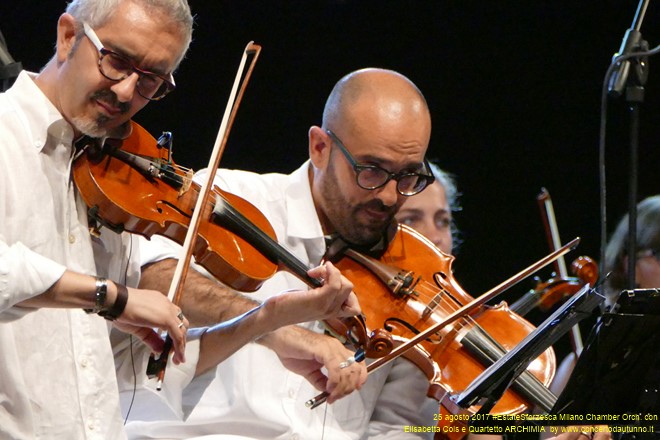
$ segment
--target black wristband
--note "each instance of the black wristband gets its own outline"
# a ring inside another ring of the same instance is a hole
[[[97,313],[103,310],[105,306],[107,294],[107,279],[100,277],[96,278],[95,303],[94,308],[90,309],[83,309],[88,313]]]
[[[117,290],[117,296],[115,301],[112,307],[103,310],[97,313],[107,320],[113,321],[119,317],[123,312],[126,306],[128,299],[128,290],[124,285],[116,284]]]

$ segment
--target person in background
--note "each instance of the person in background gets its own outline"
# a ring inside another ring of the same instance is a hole
[[[660,288],[660,195],[655,195],[646,198],[637,204],[636,245],[637,249],[635,271],[635,283],[637,288]],[[608,302],[614,303],[620,292],[629,288],[628,283],[628,213],[619,222],[606,247],[604,267],[606,273],[610,274],[605,283],[605,292]]]
[[[441,251],[448,255],[453,255],[457,247],[460,243],[459,232],[452,214],[461,209],[458,200],[459,194],[454,176],[443,170],[434,163],[430,161],[430,167],[436,179],[425,191],[406,199],[396,217],[398,222],[411,227],[433,242]],[[469,440],[501,440],[504,436],[487,434],[468,434],[463,437]],[[446,435],[436,434],[435,439],[440,440],[447,439]]]
[[[453,176],[431,162],[430,167],[435,177],[435,182],[422,192],[406,199],[395,217],[399,223],[407,225],[419,232],[431,241],[436,246],[446,254],[450,255],[455,252],[457,247],[460,243],[459,233],[453,218],[453,212],[460,210],[458,199],[459,194]]]
[[[644,199],[637,204],[636,221],[636,243],[634,283],[634,289],[660,289],[660,195],[653,195]],[[630,289],[629,258],[628,252],[629,240],[629,213],[621,218],[607,244],[605,251],[604,273],[609,275],[604,284],[604,290],[607,306],[614,306],[621,292]],[[657,439],[660,435],[657,431],[660,427],[656,424],[654,428],[656,432],[615,434],[615,438],[622,440],[635,439]],[[657,382],[651,379],[651,383],[646,384],[649,390],[657,388]]]
[[[654,195],[646,198],[637,204],[636,243],[635,284],[637,289],[660,288],[660,195]],[[619,221],[607,244],[605,251],[604,273],[609,275],[604,284],[604,290],[607,306],[614,306],[621,292],[629,288],[628,265],[629,214],[625,214]],[[606,440],[613,437],[609,432],[596,432],[590,427],[585,427],[584,432],[566,433],[552,439],[556,440]],[[618,434],[614,437],[622,439],[635,438],[643,439],[648,438],[657,438],[657,434],[643,433]],[[600,430],[606,428],[601,426]]]

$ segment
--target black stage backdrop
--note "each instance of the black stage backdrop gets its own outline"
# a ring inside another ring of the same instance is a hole
[[[456,214],[464,242],[453,265],[458,281],[475,297],[549,253],[535,197],[543,186],[551,192],[563,242],[578,236],[583,240],[577,251],[568,255],[567,264],[581,254],[599,258],[600,242],[598,157],[600,96],[604,74],[626,31],[631,26],[638,4],[630,0],[491,1],[479,0],[374,1],[366,0],[211,1],[189,0],[197,21],[191,50],[176,75],[178,89],[161,102],[151,104],[135,118],[157,137],[163,129],[174,132],[176,162],[198,169],[207,163],[243,48],[250,39],[264,47],[243,102],[221,165],[263,172],[290,172],[307,157],[306,133],[309,126],[320,123],[324,101],[337,79],[352,70],[371,66],[393,68],[410,77],[425,94],[432,113],[434,128],[428,155],[458,177],[463,211]],[[65,1],[3,0],[0,6],[0,26],[12,55],[30,70],[38,70],[52,54],[57,16],[64,9]],[[629,115],[623,102],[611,102],[607,151],[609,233],[627,209]],[[655,59],[651,59],[641,124],[639,199],[659,192],[660,79],[656,78]],[[660,43],[660,6],[651,3],[641,31],[652,47]],[[511,302],[534,284],[527,279],[504,295]],[[550,276],[550,269],[538,273],[543,278]]]

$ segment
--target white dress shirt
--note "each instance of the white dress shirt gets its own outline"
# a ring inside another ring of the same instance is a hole
[[[306,407],[304,402],[320,393],[303,378],[285,369],[273,352],[257,344],[248,344],[210,373],[214,379],[185,423],[129,422],[126,430],[131,439],[284,439],[389,439],[429,438],[429,434],[422,435],[403,432],[405,425],[435,426],[434,415],[438,409],[438,403],[426,397],[428,381],[418,368],[406,360],[399,359],[371,374],[363,388],[331,405],[323,405],[313,410]],[[325,251],[323,232],[314,207],[307,173],[310,162],[306,163],[291,175],[273,174],[259,175],[243,171],[221,170],[215,182],[224,189],[245,199],[256,206],[270,221],[280,242],[303,263],[311,267],[319,263]],[[260,300],[288,289],[307,289],[306,285],[289,273],[280,271],[252,296]],[[171,243],[156,238],[141,244],[141,254],[147,261],[171,256]],[[307,323],[306,327],[315,331],[323,331],[318,323]],[[198,378],[189,387],[194,388]],[[196,177],[204,178],[201,171]]]
[[[118,370],[115,371],[107,321],[97,315],[85,313],[82,309],[24,308],[16,304],[44,292],[60,278],[66,269],[85,274],[103,276],[130,286],[138,286],[140,265],[137,242],[130,234],[116,234],[102,228],[101,239],[89,235],[86,206],[78,194],[71,176],[73,130],[35,84],[30,74],[22,72],[10,90],[0,96],[0,439],[113,440],[125,438],[116,375],[120,376],[119,387],[137,401],[164,408],[159,413],[164,417],[182,417],[181,389],[191,381],[196,365],[199,347],[197,330],[187,345],[186,364],[168,367],[163,393],[154,392],[154,381],[148,381],[145,372],[148,349],[135,341],[130,351],[127,335],[115,334]],[[138,410],[132,416],[142,418]]]
[[[96,439],[103,440],[124,438],[107,324],[102,317],[87,314],[81,309],[31,309],[15,306],[19,302],[43,293],[63,275],[65,268],[92,275],[96,272],[91,239],[87,228],[86,209],[77,196],[70,175],[73,131],[25,71],[17,79],[13,87],[0,97],[0,438],[23,439]]]

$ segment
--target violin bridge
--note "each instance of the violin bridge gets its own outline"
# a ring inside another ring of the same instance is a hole
[[[435,295],[430,301],[425,308],[424,313],[423,311],[422,317],[424,320],[429,318],[435,311],[438,306],[440,305],[445,292],[444,289],[441,289],[440,292]]]
[[[190,188],[192,184],[193,178],[193,174],[194,174],[192,169],[190,169],[186,171],[185,177],[183,180],[183,184],[179,191],[179,196],[181,196],[187,192]]]

